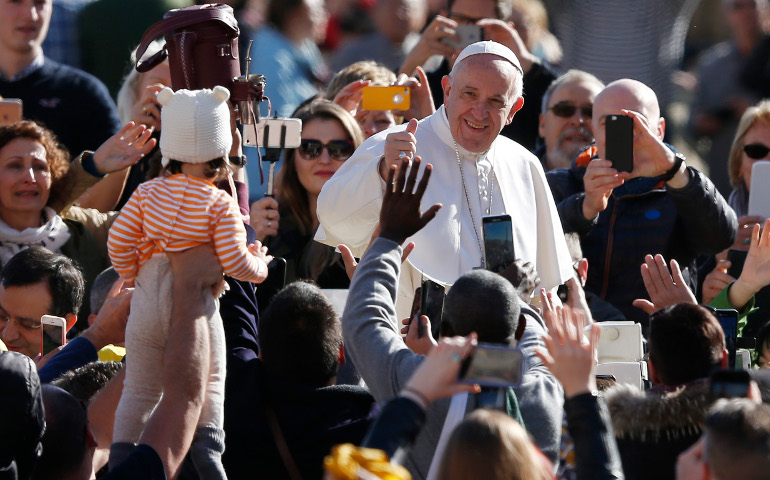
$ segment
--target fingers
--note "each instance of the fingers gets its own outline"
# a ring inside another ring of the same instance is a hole
[[[357,263],[349,247],[343,244],[336,246],[339,250],[342,257],[343,261],[348,277],[352,280],[353,275],[357,266]]]
[[[405,262],[408,257],[414,249],[415,248],[415,244],[414,242],[410,242],[403,248],[401,260],[403,264],[403,262]]]
[[[637,299],[632,302],[632,305],[643,310],[647,315],[654,313],[656,307],[650,301],[643,299]]]
[[[415,119],[411,119],[408,124],[406,129],[406,133],[407,132],[413,135],[416,133],[418,126],[418,121]],[[416,138],[415,141],[416,143]]]
[[[410,194],[414,192],[414,188],[417,181],[417,176],[419,169],[421,161],[421,157],[416,156],[409,171],[405,189],[405,193]],[[425,179],[425,173],[421,182],[422,184]],[[430,173],[426,174],[429,178]],[[407,167],[402,167],[405,169]]]
[[[601,334],[601,327],[595,323],[590,326],[589,345],[592,357],[593,358],[597,358],[597,351],[600,338]]]

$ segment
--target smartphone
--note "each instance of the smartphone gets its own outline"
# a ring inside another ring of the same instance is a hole
[[[764,161],[755,161],[752,166],[750,192],[748,206],[748,214],[762,217],[763,218],[770,218],[770,190],[766,187],[770,182],[770,162]]]
[[[631,172],[633,169],[633,118],[628,115],[606,115],[605,124],[605,159],[612,161],[613,167],[620,172]]]
[[[713,372],[710,377],[710,394],[713,399],[724,398],[739,398],[748,396],[750,387],[751,377],[748,371],[744,370],[737,370],[721,369]]]
[[[524,356],[520,349],[502,345],[483,343],[479,343],[462,363],[458,378],[458,382],[476,384],[489,387],[510,387],[520,385],[523,376],[524,364]]]
[[[730,249],[728,252],[728,256],[727,259],[732,263],[727,272],[727,273],[733,277],[737,279],[740,275],[743,269],[748,252],[743,250]]]
[[[512,226],[511,216],[507,215],[482,217],[482,222],[484,241],[484,251],[486,269],[499,274],[515,261]]]
[[[716,309],[716,315],[723,330],[725,337],[726,346],[728,353],[728,367],[731,369],[735,369],[736,359],[737,339],[738,329],[738,312],[734,309]]]
[[[269,148],[298,148],[301,142],[302,122],[300,119],[290,118],[263,118],[258,122],[256,132],[253,125],[245,125],[243,132],[243,145],[250,146]]]
[[[461,50],[469,45],[483,40],[483,30],[480,26],[473,24],[467,25],[459,25],[455,28],[455,32],[458,39],[451,37],[443,37],[440,41],[458,50]]]
[[[421,282],[421,286],[416,289],[411,311],[410,322],[410,327],[412,322],[424,315],[430,319],[431,325],[431,334],[436,341],[439,338],[445,298],[446,294],[444,286],[432,280],[423,278]],[[422,338],[425,334],[424,325],[418,320],[417,325],[418,338]]]
[[[18,99],[0,99],[0,125],[5,125],[17,122],[22,120],[22,100]]]
[[[365,86],[362,91],[362,109],[370,111],[397,110],[407,110],[410,108],[411,96],[411,92],[409,88],[401,86]]]
[[[66,342],[66,321],[64,318],[50,315],[45,315],[41,317],[42,328],[41,326],[41,355],[44,356],[60,346],[64,345]]]
[[[268,265],[268,273],[267,277],[262,283],[257,286],[256,295],[260,312],[264,312],[276,294],[284,288],[286,281],[287,261],[281,257],[275,257]]]

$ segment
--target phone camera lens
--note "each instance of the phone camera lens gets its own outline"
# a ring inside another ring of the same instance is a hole
[[[403,102],[403,98],[404,98],[402,94],[397,94],[393,96],[393,102],[396,104],[400,104]]]

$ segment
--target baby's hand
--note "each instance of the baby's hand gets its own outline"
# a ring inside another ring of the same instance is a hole
[[[258,268],[258,279],[255,283],[261,283],[267,278],[268,270],[267,265],[273,260],[273,256],[267,254],[267,247],[262,245],[258,240],[253,244],[248,245],[249,252],[261,261]]]

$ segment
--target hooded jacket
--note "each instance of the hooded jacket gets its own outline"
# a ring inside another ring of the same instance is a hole
[[[702,380],[676,387],[656,386],[646,392],[627,385],[618,385],[605,392],[605,399],[607,403],[625,474],[627,480],[641,479],[674,480],[677,457],[698,440],[702,432],[707,411],[711,404],[708,388],[708,382]]]
[[[695,168],[687,167],[691,179],[683,188],[675,189],[656,178],[634,178],[613,190],[606,209],[590,221],[584,218],[582,209],[585,193],[583,179],[588,163],[597,156],[597,147],[592,145],[578,155],[569,169],[552,170],[547,176],[565,232],[577,232],[580,236],[584,256],[590,262],[586,289],[593,292],[619,309],[629,321],[647,322],[647,314],[632,305],[633,299],[648,298],[639,270],[646,254],[662,254],[666,260],[676,259],[689,286],[694,291],[697,283],[696,256],[714,254],[731,246],[737,231],[737,220],[735,214],[710,180]]]

